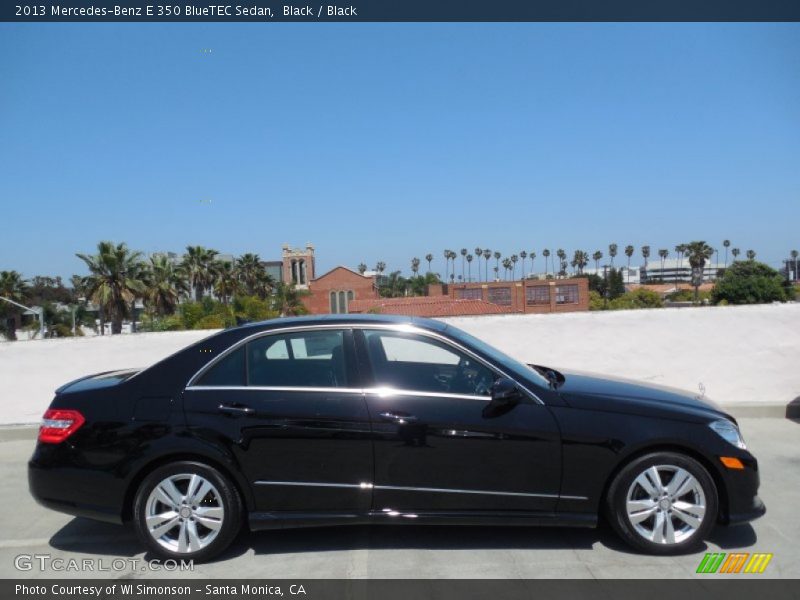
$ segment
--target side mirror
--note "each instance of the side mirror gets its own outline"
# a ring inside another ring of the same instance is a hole
[[[492,418],[500,416],[511,410],[522,398],[522,394],[517,385],[513,380],[506,378],[500,378],[494,382],[491,388],[491,400],[483,409],[482,413],[485,418]]]

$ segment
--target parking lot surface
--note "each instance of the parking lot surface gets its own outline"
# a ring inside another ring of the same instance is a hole
[[[731,528],[717,527],[703,549],[679,557],[657,557],[635,554],[619,541],[606,525],[598,529],[388,526],[303,529],[244,534],[218,560],[179,574],[163,570],[151,570],[144,562],[153,557],[144,554],[131,529],[75,518],[44,509],[34,502],[27,490],[26,463],[34,447],[33,430],[0,430],[0,507],[0,578],[162,578],[185,577],[250,578],[573,578],[800,577],[800,519],[796,518],[800,500],[800,423],[783,419],[740,419],[740,424],[747,443],[761,464],[761,496],[768,508],[766,516],[751,524]],[[763,575],[699,575],[695,572],[705,552],[762,552],[774,555]],[[82,570],[91,564],[95,571]]]

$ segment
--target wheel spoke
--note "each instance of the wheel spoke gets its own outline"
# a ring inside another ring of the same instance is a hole
[[[671,516],[667,513],[664,517],[664,534],[665,542],[671,544],[675,544],[675,532]]]
[[[694,483],[694,479],[688,472],[683,469],[678,469],[669,484],[667,485],[666,490],[673,501],[686,494]]]
[[[189,546],[189,551],[196,551],[201,549],[203,545],[200,537],[197,532],[196,523],[193,521],[185,521]]]
[[[202,501],[205,496],[211,491],[212,487],[210,483],[206,480],[202,478],[198,478],[200,479],[197,488],[189,487],[194,491],[189,494],[188,495],[189,502],[193,504],[197,504]]]
[[[655,467],[651,467],[638,476],[635,481],[637,483],[645,490],[645,492],[651,496],[657,496],[663,491],[663,487],[661,483],[660,475]]]
[[[152,516],[147,518],[147,523],[151,536],[157,539],[163,536],[177,525],[179,517],[176,513],[171,511],[168,513],[163,513],[159,515]]]
[[[195,512],[195,516],[214,519],[222,519],[224,516],[224,510],[221,506],[217,507],[199,506]]]
[[[188,551],[189,545],[188,533],[187,528],[187,521],[181,521],[178,537],[178,552],[184,553]]]
[[[183,499],[183,496],[176,487],[171,479],[167,479],[162,481],[157,488],[157,492],[162,502],[171,506],[179,506]]]
[[[663,512],[657,512],[655,516],[655,523],[652,532],[651,536],[651,540],[655,543],[663,543],[664,539],[665,517]]]
[[[640,523],[648,519],[657,509],[657,504],[649,498],[645,499],[637,500],[629,500],[627,503],[627,510],[629,519],[632,524]]]
[[[673,513],[676,517],[690,526],[695,529],[699,528],[705,514],[705,507],[702,506],[679,501],[672,504]]]

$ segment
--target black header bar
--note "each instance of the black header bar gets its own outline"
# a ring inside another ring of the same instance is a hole
[[[51,22],[258,22],[270,23],[283,22],[781,22],[800,22],[800,0],[352,0],[348,1],[327,0],[323,3],[279,2],[272,0],[227,0],[235,3],[192,0],[0,0],[0,21]]]

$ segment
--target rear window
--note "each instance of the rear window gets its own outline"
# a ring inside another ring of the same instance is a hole
[[[241,386],[245,385],[245,351],[244,347],[240,347],[223,358],[205,373],[201,377],[196,384],[202,386]]]

